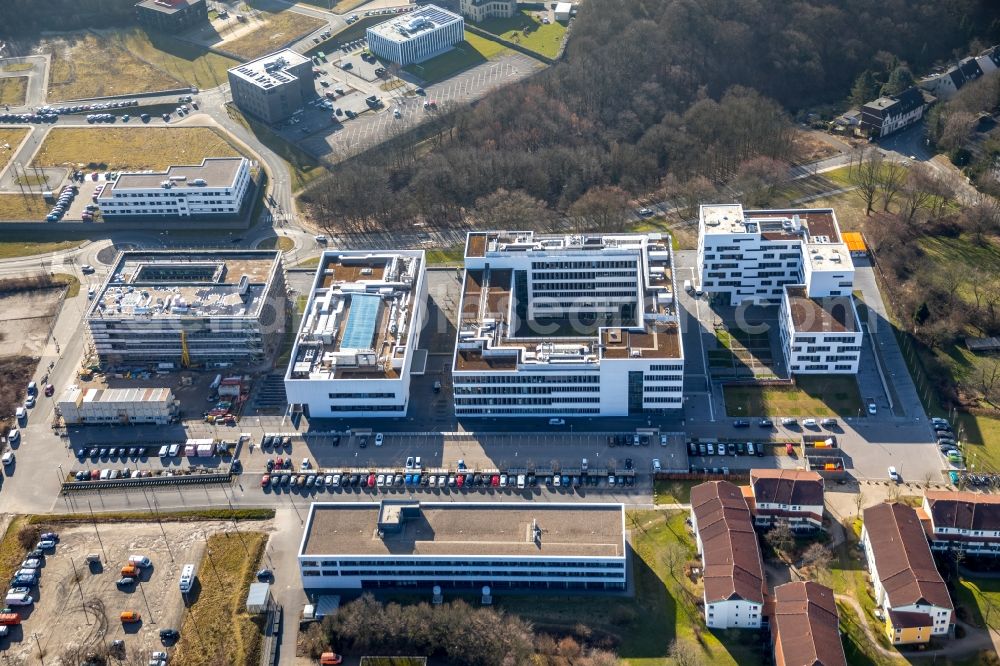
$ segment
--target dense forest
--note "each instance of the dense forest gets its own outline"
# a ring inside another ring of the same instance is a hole
[[[349,163],[309,188],[303,198],[319,220],[328,220],[329,227],[406,226],[417,217],[438,223],[492,220],[503,201],[537,217],[614,200],[667,188],[680,192],[704,192],[708,183],[717,186],[737,178],[761,157],[784,162],[795,158],[788,114],[816,104],[847,99],[858,75],[868,69],[884,81],[902,62],[918,73],[936,61],[965,53],[974,39],[986,44],[1000,36],[1000,7],[988,0],[797,0],[587,0],[574,23],[565,60],[537,76],[489,95],[472,109],[457,109],[437,135],[415,149],[400,141]]]

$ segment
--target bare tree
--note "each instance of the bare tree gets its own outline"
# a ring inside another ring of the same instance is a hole
[[[630,200],[629,194],[617,186],[605,186],[590,189],[570,207],[570,215],[583,223],[582,231],[586,228],[598,231],[621,231],[628,217]]]
[[[980,391],[984,400],[993,407],[997,407],[1000,402],[1000,360],[996,359],[982,359],[978,365],[977,383],[977,387]]]
[[[817,570],[826,570],[829,566],[832,557],[829,548],[825,545],[817,542],[810,545],[803,553],[802,560],[805,565],[810,566]]]
[[[677,572],[687,560],[687,550],[678,542],[672,540],[666,547],[663,553],[663,560],[674,580],[678,580]]]
[[[670,645],[669,656],[677,666],[701,666],[704,662],[703,656],[697,643],[675,639]]]
[[[876,150],[864,150],[856,155],[857,161],[852,156],[852,163],[849,169],[849,180],[855,187],[855,191],[865,203],[865,216],[870,216],[874,206],[874,202],[880,190],[880,172],[884,159],[881,153]]]
[[[765,534],[765,541],[780,555],[785,555],[791,549],[794,544],[794,536],[790,528],[786,522],[780,521]]]
[[[863,491],[859,489],[858,493],[855,494],[854,498],[854,502],[856,509],[856,515],[860,518],[863,508],[865,508],[865,503],[866,497]]]
[[[892,159],[882,161],[881,169],[878,172],[878,184],[884,212],[888,211],[890,206],[895,198],[899,193],[905,182],[907,174],[907,168],[899,161]]]
[[[913,223],[919,211],[929,208],[932,204],[935,197],[936,178],[928,167],[921,163],[911,165],[902,188],[902,198],[900,206],[900,214],[907,223]]]

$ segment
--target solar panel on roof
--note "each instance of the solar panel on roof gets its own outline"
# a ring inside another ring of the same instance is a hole
[[[350,308],[341,343],[341,349],[372,349],[373,341],[381,305],[381,298],[373,294],[356,294],[351,296]]]

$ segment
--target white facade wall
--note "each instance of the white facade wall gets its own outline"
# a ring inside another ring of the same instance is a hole
[[[641,373],[643,410],[681,409],[683,397],[683,358],[638,357],[540,362],[523,361],[513,370],[460,370],[453,364],[454,404],[456,416],[573,416],[580,415],[623,416],[629,414],[631,373]],[[466,270],[507,269],[526,272],[529,303],[527,310],[528,318],[563,315],[575,312],[617,313],[623,305],[631,305],[642,321],[645,262],[642,253],[636,245],[630,249],[624,248],[587,251],[583,254],[572,251],[539,251],[493,254],[483,257],[466,256]],[[673,261],[670,252],[647,251],[649,258]],[[558,343],[560,339],[541,337],[525,344]],[[544,335],[546,331],[542,323],[536,332]]]
[[[239,212],[250,182],[249,160],[243,159],[233,184],[225,187],[206,187],[191,185],[189,180],[182,183],[174,183],[171,187],[139,188],[123,188],[115,187],[111,189],[111,198],[102,195],[98,200],[102,214],[107,217],[122,216],[140,216],[145,215],[187,217],[193,216],[234,215]]]
[[[383,23],[368,29],[366,33],[369,48],[373,54],[404,66],[425,61],[449,50],[464,40],[464,19],[459,19],[417,32],[407,39],[397,35],[384,35],[377,30]],[[409,16],[417,16],[415,11]]]
[[[762,620],[762,604],[742,599],[737,599],[721,601],[709,601],[703,589],[703,603],[706,625],[711,628],[760,628]],[[700,534],[694,509],[689,512],[695,537],[697,552],[704,562],[704,549]]]
[[[293,379],[291,370],[298,354],[298,341],[294,349],[284,381],[288,403],[308,406],[309,416],[313,418],[358,417],[398,417],[407,415],[412,366],[421,331],[426,321],[427,286],[425,276],[426,265],[421,251],[420,265],[411,299],[412,307],[410,325],[402,358],[398,363],[397,378],[353,378],[349,376],[329,379]],[[321,277],[317,276],[305,312],[312,311],[316,296],[315,285],[320,283]],[[348,252],[333,252],[343,256],[350,256]],[[319,271],[324,264],[321,258]],[[356,254],[370,254],[365,251]]]
[[[750,233],[728,234],[705,233],[704,224],[702,219],[698,245],[699,286],[707,292],[728,295],[730,305],[738,305],[745,301],[777,301],[782,298],[785,285],[803,284],[804,279],[801,240],[770,241],[762,239],[759,235]]]
[[[929,500],[925,497],[922,505],[925,512],[930,518],[934,536],[929,542],[931,549],[935,551],[961,551],[969,555],[984,556],[1000,556],[1000,530],[972,530],[939,526],[934,523],[933,514]]]
[[[787,295],[782,301],[779,317],[779,331],[788,371],[793,374],[857,374],[859,367],[863,335],[853,302],[851,315],[854,319],[855,332],[804,332],[796,331],[792,321]]]
[[[822,528],[822,523],[812,515],[822,516],[825,508],[821,505],[793,505],[777,503],[772,503],[755,501],[757,515],[754,516],[756,525],[769,525],[776,521],[786,520],[790,525],[806,522],[815,527]],[[782,516],[769,515],[764,512],[775,511],[796,513],[800,515]]]

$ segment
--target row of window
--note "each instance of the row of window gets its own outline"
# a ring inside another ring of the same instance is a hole
[[[654,371],[671,371],[682,372],[684,368],[682,364],[654,364],[649,367],[649,370]]]
[[[531,267],[533,271],[552,269],[557,270],[590,269],[610,269],[633,268],[636,266],[636,261],[634,260],[591,260],[569,261],[533,261]]]
[[[302,571],[302,576],[313,576],[345,577],[350,576],[384,578],[388,576],[411,576],[430,579],[482,576],[485,572],[479,572],[467,569],[430,571],[423,569],[416,570],[350,569],[338,571],[333,569],[312,570],[306,569]],[[492,570],[487,573],[492,578],[578,578],[597,579],[602,578],[621,579],[625,572],[577,571],[549,570],[541,571],[537,570],[514,572]]]
[[[623,562],[607,561],[544,561],[522,560],[499,560],[495,561],[479,560],[426,560],[418,563],[423,567],[443,567],[468,566],[502,568],[559,566],[563,567],[570,566],[584,568],[602,568],[621,569],[625,566]],[[413,559],[396,560],[382,559],[371,560],[303,560],[300,565],[310,567],[361,567],[368,566],[391,567],[411,567],[417,564]]]
[[[679,396],[672,396],[670,397],[648,397],[644,398],[644,403],[671,404],[676,404],[681,402],[682,398]]]
[[[584,375],[524,375],[520,374],[514,375],[457,375],[453,377],[453,384],[479,384],[483,383],[494,384],[559,384],[600,383],[600,377],[596,372]],[[654,370],[657,366],[652,366]]]
[[[667,381],[683,381],[683,374],[665,375],[648,375],[644,375],[644,382]]]
[[[405,412],[405,405],[374,405],[370,404],[354,405],[332,404],[330,408],[332,412],[357,411],[392,412]]]
[[[571,415],[569,416],[592,414],[600,414],[600,408],[579,407],[565,408],[550,407],[543,409],[534,410],[517,407],[489,407],[485,409],[472,407],[462,408],[456,404],[455,411],[456,415],[509,415],[526,416],[534,414],[543,415]]]
[[[637,273],[634,270],[630,271],[611,271],[543,272],[532,273],[531,278],[533,282],[545,280],[591,280],[597,278],[628,277],[635,278]]]
[[[550,387],[552,386],[490,386],[456,387],[454,391],[456,395],[490,395],[513,394],[537,394],[548,395],[554,393],[576,393],[585,392],[594,393],[599,392],[600,387],[596,385]]]
[[[329,393],[328,395],[329,399],[391,399],[396,397],[396,394],[392,392],[368,393],[358,393],[343,392],[339,393]]]
[[[559,403],[572,402],[579,404],[592,403],[590,404],[600,403],[600,397],[589,397],[569,396],[563,397],[555,396],[547,398],[460,398],[456,397],[454,402],[456,406],[485,405],[547,405]]]

